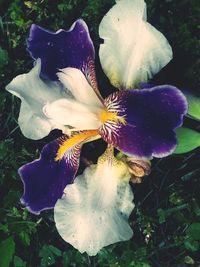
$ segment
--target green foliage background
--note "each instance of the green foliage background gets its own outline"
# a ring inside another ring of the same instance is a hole
[[[61,28],[68,29],[77,18],[82,17],[87,23],[97,51],[101,41],[98,36],[98,25],[104,15],[114,4],[114,0],[42,0],[28,1],[16,0],[10,1],[0,0],[0,134],[1,138],[0,147],[0,267],[12,266],[16,267],[61,266],[66,267],[70,266],[141,267],[171,267],[200,266],[200,164],[199,149],[182,155],[175,155],[159,160],[154,160],[151,175],[144,178],[142,184],[134,185],[135,201],[136,206],[130,219],[131,225],[134,231],[134,237],[128,242],[115,244],[105,248],[95,257],[89,257],[84,254],[82,255],[61,239],[55,229],[52,210],[44,212],[39,216],[34,216],[28,213],[22,206],[19,201],[23,189],[17,171],[20,166],[38,157],[40,150],[47,141],[51,140],[58,133],[53,133],[47,138],[37,141],[28,140],[21,133],[17,123],[20,101],[5,91],[5,85],[9,83],[13,77],[21,73],[28,72],[32,67],[32,61],[26,50],[25,42],[31,24],[35,23],[47,28],[54,30]],[[200,93],[200,4],[199,0],[147,0],[149,21],[167,37],[174,50],[174,60],[156,76],[152,82],[156,84],[173,84],[180,88],[187,89]],[[89,145],[83,150],[82,158],[87,157],[92,161],[97,150],[99,155],[104,149],[104,142],[100,141],[93,145]],[[104,96],[110,86],[107,79],[103,73],[97,56],[96,63],[98,80]],[[199,131],[199,124],[186,119],[185,124],[191,126]],[[81,169],[85,166],[82,161]]]

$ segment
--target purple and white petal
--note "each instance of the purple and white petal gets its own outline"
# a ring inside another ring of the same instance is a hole
[[[138,89],[116,92],[107,97],[105,101],[108,111],[115,113],[125,121],[124,123],[117,121],[107,121],[100,127],[99,132],[103,139],[125,153],[129,155],[147,159],[154,157],[158,157],[158,158],[166,156],[173,152],[177,144],[177,142],[174,130],[182,125],[183,117],[187,111],[187,103],[183,93],[175,87],[168,85],[163,85],[151,88],[138,90]]]
[[[113,155],[106,152],[99,159],[97,165],[92,165],[86,169],[82,175],[78,176],[73,184],[66,187],[63,197],[57,201],[54,211],[54,216],[57,229],[62,238],[76,248],[82,253],[85,252],[90,256],[95,256],[102,247],[121,241],[129,240],[132,236],[132,230],[128,223],[128,218],[134,206],[133,201],[133,194],[129,184],[130,175],[127,168],[126,164],[116,159]]]
[[[35,214],[39,214],[43,210],[50,209],[54,207],[57,200],[62,196],[64,188],[69,184],[73,182],[76,173],[79,165],[79,158],[80,154],[81,144],[77,144],[72,147],[65,152],[63,156],[60,160],[56,160],[57,153],[59,148],[68,138],[67,136],[63,136],[46,145],[42,150],[40,158],[24,165],[19,169],[19,173],[23,182],[24,186],[24,192],[21,201],[27,208],[31,212]]]
[[[122,1],[116,1],[116,5],[105,15],[99,26],[99,34],[102,39],[104,39],[104,43],[100,45],[100,49],[99,53],[101,64],[105,73],[108,77],[114,86],[120,89],[131,89],[141,82],[145,82],[166,65],[172,58],[172,50],[165,37],[161,33],[148,23],[146,21],[146,3],[142,0],[124,0]]]
[[[33,24],[30,30],[30,34],[27,43],[27,48],[31,55],[35,59],[40,58],[42,63],[41,70],[41,75],[46,78],[53,80],[57,80],[56,74],[59,70],[67,67],[71,67],[80,69],[86,76],[91,84],[96,83],[94,67],[95,50],[91,39],[89,33],[88,28],[86,24],[83,20],[79,19],[74,23],[68,31],[61,29],[55,32],[50,31],[43,28],[37,25]]]
[[[36,140],[44,137],[48,135],[50,131],[56,128],[63,129],[64,126],[59,124],[51,119],[48,118],[44,115],[43,110],[44,105],[48,102],[51,102],[61,98],[72,98],[71,93],[64,90],[62,86],[59,82],[47,81],[43,81],[39,76],[41,65],[40,60],[37,60],[36,64],[32,70],[29,73],[20,75],[16,77],[6,86],[6,90],[13,94],[21,99],[21,106],[18,121],[21,130],[24,135],[28,138]]]

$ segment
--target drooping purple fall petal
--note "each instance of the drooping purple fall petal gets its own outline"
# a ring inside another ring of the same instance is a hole
[[[35,214],[39,214],[42,210],[49,209],[54,207],[57,200],[62,196],[64,188],[73,181],[79,165],[79,160],[81,144],[77,144],[67,151],[63,156],[61,160],[55,160],[59,147],[64,141],[68,139],[68,136],[63,136],[46,145],[42,150],[40,158],[24,165],[19,169],[19,173],[23,182],[24,186],[24,193],[20,201],[27,207],[29,211]]]
[[[82,131],[76,132],[68,138],[69,137],[65,135],[55,140],[45,146],[42,151],[40,158],[30,163],[26,164],[19,169],[19,173],[23,182],[24,186],[24,193],[21,199],[22,204],[26,206],[29,211],[35,214],[39,214],[43,210],[49,209],[54,207],[57,200],[62,196],[64,188],[69,184],[73,182],[75,176],[78,169],[79,163],[80,152],[82,145],[86,142],[97,139],[99,138],[97,130],[90,130],[88,131]]]
[[[175,87],[167,85],[157,86],[152,88],[136,90],[138,89],[116,92],[107,97],[105,101],[105,104],[109,112],[116,112],[118,116],[125,118],[125,123],[113,121],[108,121],[104,123],[102,127],[100,127],[99,132],[104,140],[113,145],[120,150],[129,155],[135,156],[143,158],[162,157],[166,156],[172,153],[176,146],[177,142],[174,130],[182,125],[183,117],[187,111],[187,103],[183,94]]]
[[[27,48],[31,55],[34,59],[41,58],[41,75],[46,78],[53,80],[57,80],[56,74],[59,70],[67,67],[71,67],[80,69],[86,76],[92,85],[93,82],[96,85],[95,73],[94,68],[94,63],[95,53],[93,44],[89,34],[88,28],[86,24],[83,20],[79,19],[74,23],[68,31],[63,30],[61,29],[56,32],[52,32],[41,27],[37,25],[33,24],[30,30],[30,34],[27,43]]]

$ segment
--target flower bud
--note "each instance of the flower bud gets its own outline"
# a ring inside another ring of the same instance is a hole
[[[134,183],[141,183],[143,177],[150,174],[151,170],[151,165],[150,161],[146,160],[144,160],[134,157],[124,157],[123,160],[127,165],[128,167],[128,169],[131,175],[131,182]]]

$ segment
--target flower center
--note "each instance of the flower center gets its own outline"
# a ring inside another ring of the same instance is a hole
[[[125,120],[124,116],[118,116],[117,112],[111,112],[105,109],[101,110],[101,111],[99,115],[100,120],[102,123],[106,123],[108,121],[113,121],[117,123],[121,123],[125,125],[126,124],[126,120]]]

